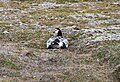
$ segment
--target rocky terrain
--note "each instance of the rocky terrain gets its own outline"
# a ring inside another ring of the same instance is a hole
[[[120,80],[120,1],[96,1],[92,2],[87,0],[87,2],[76,0],[69,0],[72,2],[69,2],[59,0],[53,1],[55,0],[46,1],[48,0],[38,0],[34,1],[30,0],[25,1],[25,0],[20,1],[10,0],[0,0],[0,82],[119,82]],[[52,31],[56,27],[61,29],[63,33],[64,37],[66,37],[69,41],[69,49],[46,49],[46,42],[51,35]]]

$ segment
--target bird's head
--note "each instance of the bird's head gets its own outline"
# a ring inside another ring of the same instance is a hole
[[[55,31],[53,33],[54,36],[62,36],[62,33],[60,29],[59,28],[55,28]]]

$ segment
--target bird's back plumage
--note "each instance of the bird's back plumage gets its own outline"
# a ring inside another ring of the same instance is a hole
[[[68,40],[60,36],[56,37],[49,38],[48,42],[47,40],[47,48],[51,49],[56,48],[62,48],[63,49],[68,47]]]
[[[60,29],[58,28],[56,28],[54,32],[54,36],[48,39],[47,44],[47,48],[50,49],[59,48],[63,49],[68,48],[68,40],[62,36],[62,33]]]

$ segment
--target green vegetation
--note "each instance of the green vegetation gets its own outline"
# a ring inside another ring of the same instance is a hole
[[[119,62],[120,58],[120,56],[117,54],[120,54],[119,50],[120,46],[120,44],[119,46],[120,42],[118,41],[104,41],[106,42],[102,42],[100,47],[99,45],[97,49],[94,53],[94,57],[99,59],[100,61],[98,62],[103,63],[105,63],[109,65],[110,67],[114,67],[120,64],[120,60]]]
[[[21,68],[21,66],[16,64],[15,60],[13,59],[6,58],[2,55],[0,55],[0,67],[5,67],[11,69],[20,70]],[[20,66],[20,67],[19,68],[19,66]]]
[[[10,60],[2,60],[0,61],[1,65],[6,66],[8,66],[10,68],[16,68],[15,64]]]

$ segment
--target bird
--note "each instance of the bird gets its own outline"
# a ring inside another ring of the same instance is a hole
[[[55,28],[55,32],[54,30],[53,35],[51,38],[49,38],[46,44],[47,48],[50,49],[67,49],[68,47],[68,40],[67,39],[63,37],[62,32],[59,28]]]

